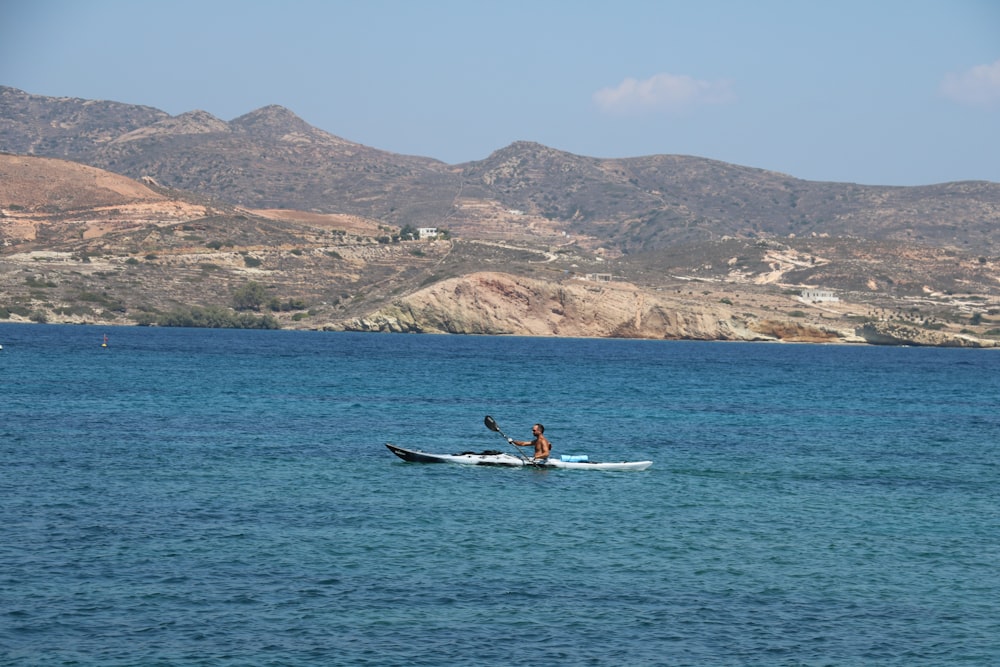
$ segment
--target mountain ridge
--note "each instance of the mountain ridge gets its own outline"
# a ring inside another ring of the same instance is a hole
[[[973,226],[966,235],[991,248],[998,244],[995,222],[1000,219],[1000,184],[977,180],[908,187],[807,181],[777,172],[684,155],[656,155],[613,159],[579,156],[528,141],[516,141],[479,160],[449,166],[432,158],[400,155],[358,144],[313,127],[284,107],[271,104],[226,122],[200,111],[171,117],[146,107],[76,101],[90,116],[121,114],[124,133],[109,139],[111,122],[101,116],[101,137],[86,144],[78,137],[56,150],[39,139],[48,129],[25,130],[47,99],[0,86],[0,151],[74,159],[135,178],[149,176],[168,187],[197,191],[253,208],[284,208],[377,217],[395,225],[431,226],[445,217],[465,223],[453,200],[463,196],[496,201],[507,209],[524,210],[566,224],[572,231],[610,233],[615,244],[629,251],[734,234],[743,236],[803,234],[876,235],[884,228],[886,238],[956,242],[957,234],[943,240],[936,223],[943,218]],[[74,103],[59,97],[46,115],[85,116],[65,107]],[[155,115],[156,131],[139,127],[135,109]]]
[[[529,141],[516,141],[477,161],[451,165],[427,157],[399,155],[357,144],[313,127],[281,105],[267,105],[227,122],[199,110],[172,116],[148,107],[35,96],[0,86],[0,149],[25,159],[65,153],[72,160],[142,182],[166,199],[161,203],[101,205],[99,196],[75,209],[61,201],[29,202],[10,192],[0,204],[0,258],[34,277],[22,286],[8,273],[7,297],[53,319],[76,298],[101,286],[123,310],[94,311],[111,318],[134,311],[153,313],[185,305],[223,304],[242,281],[263,281],[274,298],[312,304],[310,316],[291,321],[284,310],[276,314],[283,327],[348,328],[402,304],[428,317],[424,331],[440,330],[441,303],[413,296],[444,279],[480,284],[472,275],[487,269],[576,290],[575,280],[603,274],[671,307],[712,312],[732,301],[741,330],[759,332],[762,321],[777,339],[792,338],[795,330],[823,331],[834,327],[820,308],[805,307],[793,296],[805,286],[835,289],[856,306],[840,312],[839,340],[851,340],[857,319],[910,307],[949,317],[957,334],[972,315],[977,318],[973,331],[990,331],[997,304],[1000,184],[970,181],[911,187],[809,182],[785,174],[690,156],[658,155],[614,159],[579,156]],[[72,277],[73,257],[103,264],[96,282]],[[66,179],[64,190],[84,190],[81,174],[49,165],[54,180]],[[405,241],[419,227],[439,228],[445,235],[435,242]],[[47,305],[36,285],[49,283],[60,298]],[[631,335],[624,321],[592,335]],[[39,252],[70,259],[66,266],[43,259]],[[191,291],[182,281],[205,282],[206,289]],[[952,295],[965,292],[975,297],[960,304]],[[664,301],[653,292],[686,295]],[[662,331],[663,336],[685,337],[684,330]],[[706,305],[690,297],[696,284]],[[582,307],[576,317],[598,317]],[[665,327],[683,318],[661,317]],[[579,323],[559,329],[585,331]]]

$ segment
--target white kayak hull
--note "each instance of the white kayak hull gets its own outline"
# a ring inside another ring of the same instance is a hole
[[[552,468],[586,470],[625,471],[639,471],[647,469],[652,465],[652,461],[632,461],[610,462],[582,461],[565,461],[555,458],[551,458],[538,462],[534,462],[507,453],[492,451],[478,453],[468,452],[457,454],[438,454],[409,449],[386,443],[386,447],[396,455],[405,461],[419,463],[450,463],[464,465]]]

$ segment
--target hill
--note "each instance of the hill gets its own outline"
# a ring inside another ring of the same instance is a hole
[[[282,106],[266,106],[227,123],[199,110],[172,117],[152,109],[113,103],[36,96],[0,86],[0,151],[66,158],[139,179],[147,176],[170,188],[195,192],[248,208],[286,209],[355,215],[399,226],[447,226],[463,233],[488,233],[491,220],[504,235],[535,220],[556,231],[598,238],[602,244],[627,252],[657,249],[688,242],[739,236],[747,238],[828,235],[949,245],[996,255],[1000,229],[1000,183],[966,182],[917,187],[892,187],[806,181],[787,175],[690,156],[660,155],[611,160],[578,156],[528,142],[516,142],[479,161],[450,166],[430,158],[399,155],[367,147],[313,128]]]
[[[563,311],[559,325],[533,328],[539,317],[516,312],[519,298],[493,309],[494,322],[468,331],[511,332],[510,321],[521,321],[520,333],[725,338],[738,330],[743,338],[854,340],[865,321],[918,321],[923,331],[991,337],[996,329],[1000,185],[980,182],[897,188],[802,181],[786,175],[688,156],[654,156],[609,160],[572,155],[532,143],[516,142],[479,161],[458,165],[371,149],[311,127],[282,106],[264,107],[227,123],[199,110],[174,117],[145,107],[37,96],[0,87],[0,149],[15,153],[0,160],[0,304],[12,317],[77,321],[146,322],[183,308],[226,308],[248,283],[262,286],[268,298],[263,308],[280,326],[462,332],[463,315],[443,307],[441,288],[474,294],[509,280],[531,286],[529,302],[548,302],[551,289],[618,303],[624,290],[638,290],[631,317],[597,328],[580,323],[603,318],[591,307]],[[725,325],[689,327],[662,313],[706,313]],[[806,286],[835,292],[839,302],[804,303],[799,296]],[[438,240],[406,241],[419,226],[442,230]],[[482,271],[504,273],[509,279],[483,282]],[[75,161],[45,159],[47,153]]]

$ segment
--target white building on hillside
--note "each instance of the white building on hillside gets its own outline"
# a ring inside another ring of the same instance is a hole
[[[801,292],[801,299],[806,302],[839,302],[839,298],[831,290],[811,289],[806,289]]]

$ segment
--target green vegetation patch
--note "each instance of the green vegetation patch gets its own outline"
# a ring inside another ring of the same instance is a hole
[[[17,315],[22,317],[26,317],[31,313],[30,309],[24,306],[16,305],[10,305],[6,306],[0,306],[0,319],[9,319],[13,315]]]
[[[51,281],[44,280],[40,279],[35,276],[29,276],[25,279],[25,283],[30,287],[37,288],[52,288],[57,287],[57,284]]]
[[[270,315],[257,316],[251,313],[240,313],[218,306],[192,307],[181,308],[164,313],[143,313],[137,320],[138,324],[147,326],[152,325],[168,327],[216,328],[247,329],[280,329],[277,319]]]

